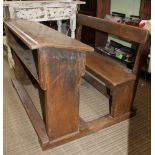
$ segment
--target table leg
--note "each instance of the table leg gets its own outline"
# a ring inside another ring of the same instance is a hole
[[[62,30],[61,26],[62,28],[62,22],[63,21],[59,20],[57,21],[58,31],[59,32],[63,31]]]
[[[39,66],[43,68],[40,72],[39,74],[43,75],[42,77],[42,81],[44,81],[45,95],[45,112],[46,128],[48,136],[52,139],[56,139],[61,137],[64,136],[78,132],[79,124],[79,90],[80,86],[81,76],[83,74],[84,66],[85,55],[83,53],[77,52],[67,51],[63,49],[45,49],[44,51],[40,51],[39,54],[39,62],[40,62]]]
[[[71,34],[71,38],[73,38],[74,40],[75,36],[76,24],[76,14],[74,14],[70,19],[70,24]]]

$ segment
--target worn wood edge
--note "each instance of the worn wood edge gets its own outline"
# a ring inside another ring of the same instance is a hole
[[[107,77],[105,77],[101,74],[96,73],[95,71],[87,66],[86,67],[86,71],[87,71],[93,75],[94,76],[98,78],[99,80],[104,81],[105,85],[107,85],[108,88],[113,89],[115,87],[130,81],[134,81],[136,78],[136,77],[133,73],[133,77],[132,77],[127,80],[122,81],[120,82],[114,83],[111,81],[107,79],[105,78]]]
[[[79,124],[79,132],[71,134],[66,135],[61,138],[53,140],[49,140],[51,141],[46,145],[42,146],[43,151],[44,150],[47,150],[58,146],[74,140],[88,135],[92,133],[94,133],[100,130],[111,126],[115,124],[119,123],[132,117],[136,115],[135,111],[130,111],[132,112],[129,112],[116,118],[113,118],[111,115],[107,115],[102,117],[95,120],[94,120],[87,122],[81,121],[83,122]]]
[[[49,141],[49,139],[46,132],[45,125],[39,113],[32,102],[31,98],[30,97],[24,87],[21,83],[21,82],[14,78],[13,80],[12,78],[12,83],[17,92],[17,93],[19,96],[25,109],[28,116],[38,136],[40,142],[42,146],[46,145]]]
[[[50,48],[55,48],[68,49],[69,51],[74,50],[76,52],[94,52],[94,48],[75,39],[73,39],[68,36],[64,35],[64,34],[57,31],[53,29],[56,33],[60,33],[62,36],[63,37],[68,38],[73,41],[74,41],[73,43],[74,45],[74,42],[79,42],[79,44],[83,45],[81,46],[68,46],[66,47],[65,41],[64,44],[59,44],[61,43],[56,44],[46,43],[42,43],[37,41],[33,38],[31,37],[27,34],[21,29],[19,28],[10,21],[13,19],[4,19],[4,23],[12,33],[14,33],[18,38],[22,40],[22,42],[28,46],[31,50],[35,50],[35,49],[47,47]],[[47,26],[40,23],[35,23],[37,27],[37,25],[42,25],[42,26],[52,30],[52,28],[50,28]],[[15,19],[13,20],[21,21],[21,19]],[[24,22],[28,22],[32,23],[32,21],[26,21]]]
[[[15,26],[8,21],[7,20],[9,19],[4,19],[4,23],[12,33],[13,33],[25,43],[29,48],[33,50],[34,49],[36,49],[39,45],[39,43],[30,37],[19,28]],[[29,42],[29,43],[26,41],[27,39]],[[18,34],[23,34],[21,35]],[[16,20],[15,18],[14,20]]]
[[[108,33],[114,35],[118,36],[126,40],[130,40],[129,41],[133,40],[133,41],[138,43],[145,44],[145,43],[147,39],[148,34],[149,36],[149,32],[148,30],[136,27],[127,25],[126,24],[122,24],[109,21],[105,19],[103,19],[96,17],[86,15],[82,14],[77,14],[77,20],[78,24],[79,24],[90,27],[94,29],[100,30],[100,31]],[[118,31],[115,31],[115,30],[119,25],[121,31],[122,28],[123,30],[123,31],[127,30],[131,32],[134,31],[132,32],[138,31],[138,33],[142,33],[144,38],[140,38],[140,39],[136,36],[134,35],[136,34],[131,34],[134,36],[127,36],[130,34],[128,33],[127,32],[128,35],[124,34],[121,34],[118,29]],[[101,25],[107,24],[110,26],[113,30],[110,31],[109,28],[104,28],[105,29],[104,31],[102,26],[101,28]],[[93,22],[96,21],[99,23],[95,26],[93,24]]]

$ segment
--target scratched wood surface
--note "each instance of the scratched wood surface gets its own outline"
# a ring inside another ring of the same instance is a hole
[[[46,128],[48,135],[51,139],[55,139],[75,132],[78,132],[79,125],[79,93],[81,78],[83,71],[85,67],[85,54],[80,52],[69,51],[62,49],[55,49],[44,48],[39,50],[39,59],[43,59],[44,60],[40,60],[39,66],[43,65],[41,70],[40,70],[39,74],[43,74],[43,76],[40,76],[41,81],[43,81],[43,85],[45,88],[45,106]]]
[[[43,24],[33,22],[29,21],[25,21],[18,19],[6,19],[4,22],[10,30],[11,30],[31,49],[35,49],[43,47],[50,47],[61,48],[65,48],[69,50],[80,51],[93,51],[95,50],[91,47],[82,43],[67,36],[63,34],[58,32],[55,30],[43,25]]]
[[[99,31],[105,32],[110,34],[115,35],[127,40],[143,44],[146,42],[149,31],[139,28],[133,26],[129,26],[124,24],[115,23],[107,20],[95,17],[88,16],[86,15],[78,14],[77,18],[77,22],[82,25],[90,27],[95,29]]]
[[[86,69],[90,72],[94,74],[97,73],[96,75],[99,79],[104,80],[104,81],[107,85],[111,87],[112,86],[116,86],[120,84],[124,83],[131,80],[135,80],[136,78],[136,77],[132,72],[130,69],[128,69],[121,65],[112,61],[110,58],[101,56],[98,53],[94,52],[95,53],[87,54],[86,61]]]
[[[136,77],[132,71],[119,66],[105,58],[101,59],[99,55],[91,53],[95,49],[61,34],[41,24],[19,20],[10,20],[5,22],[5,26],[9,29],[7,32],[8,38],[10,38],[10,45],[16,51],[19,47],[29,54],[30,52],[25,50],[29,48],[32,53],[32,49],[36,49],[38,57],[35,61],[30,60],[26,61],[22,57],[26,56],[13,51],[16,55],[16,60],[15,64],[25,63],[25,67],[29,65],[29,61],[34,64],[37,60],[37,70],[39,82],[39,86],[42,88],[44,96],[45,124],[46,131],[38,129],[44,127],[43,123],[39,117],[38,121],[34,119],[38,117],[38,112],[34,110],[32,104],[26,106],[27,111],[33,125],[37,131],[43,149],[46,149],[86,135],[129,118],[135,113],[132,109],[132,105],[135,93],[138,76]],[[104,82],[110,87],[109,99],[110,110],[109,114],[100,118],[87,122],[79,120],[79,92],[81,77],[85,71],[85,66],[97,75],[102,77]],[[145,43],[148,38],[148,32],[137,29],[131,28],[131,33],[127,32],[127,27],[122,25],[112,24],[106,21],[101,21],[90,17],[84,16],[88,20],[84,21],[83,14],[80,18],[81,22],[103,31],[117,35],[126,39],[132,40],[142,44],[137,53],[138,58],[136,60],[138,68],[134,70],[139,69],[141,58],[141,53],[143,46],[145,49]],[[23,102],[27,101],[31,103],[30,98],[25,99],[24,91],[21,86],[22,85],[15,84],[16,89]],[[15,72],[20,76],[20,68]],[[91,54],[86,53],[84,52],[89,50]],[[33,31],[29,27],[30,27],[38,31]],[[140,35],[138,38],[135,33]],[[105,24],[105,27],[100,25]],[[116,30],[111,29],[116,27]],[[142,40],[140,37],[144,37]],[[122,34],[125,33],[125,36]]]
[[[14,86],[23,103],[31,121],[39,137],[42,146],[43,148],[45,143],[50,146],[53,145],[53,141],[60,141],[76,134],[79,132],[79,96],[81,77],[85,71],[85,62],[86,58],[85,52],[94,50],[93,48],[78,41],[74,40],[69,37],[64,35],[41,24],[20,20],[13,20],[5,21],[5,24],[7,32],[8,43],[12,50],[13,54],[15,58],[15,74],[22,77],[26,77],[26,69],[30,72],[33,77],[37,80],[40,87],[42,91],[43,98],[44,114],[44,123],[47,131],[43,130],[43,123],[38,116],[38,112],[34,108],[28,95],[22,87],[21,79],[16,77],[19,80],[13,80]],[[50,138],[47,141],[46,135]],[[22,67],[25,66],[26,68]]]

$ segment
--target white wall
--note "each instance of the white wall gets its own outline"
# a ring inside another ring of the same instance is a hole
[[[140,5],[141,0],[111,0],[111,12],[114,11],[122,13],[124,13],[129,17],[131,15],[139,15],[139,11]]]

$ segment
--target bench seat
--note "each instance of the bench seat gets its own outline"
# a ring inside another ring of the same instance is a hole
[[[101,55],[96,52],[92,52],[94,53],[88,53],[86,56],[86,70],[97,77],[104,82],[109,87],[114,87],[118,85],[122,84],[126,82],[131,81],[136,79],[136,77],[132,72],[130,69],[126,68],[120,64],[117,63],[109,58],[109,57]]]

